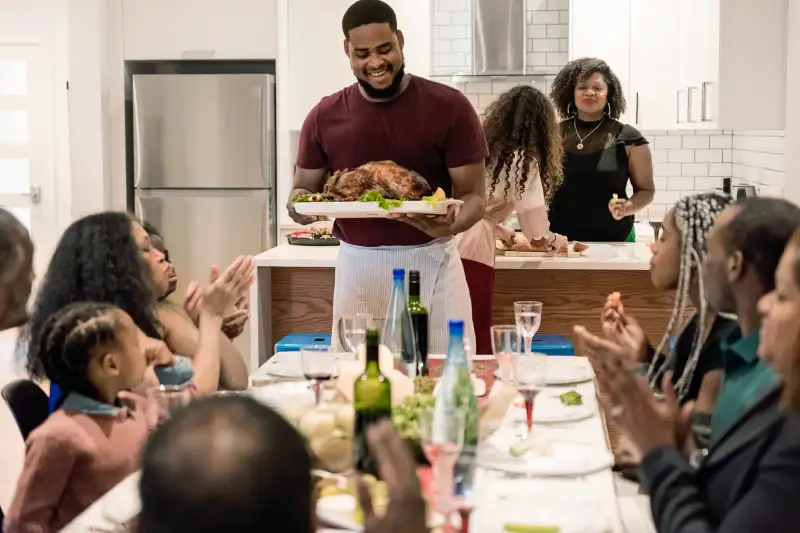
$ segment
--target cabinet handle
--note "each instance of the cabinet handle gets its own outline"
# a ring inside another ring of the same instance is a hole
[[[692,95],[693,90],[697,90],[697,87],[687,87],[687,122],[690,123],[694,122],[691,115],[692,107],[693,100]]]
[[[639,125],[639,102],[640,104],[639,92],[636,92],[635,114],[635,124]]]
[[[708,102],[707,89],[711,82],[702,82],[701,101],[701,122],[711,122],[712,120],[708,111]]]

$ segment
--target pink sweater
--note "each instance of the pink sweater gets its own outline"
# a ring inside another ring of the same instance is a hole
[[[5,519],[4,529],[5,533],[54,533],[60,530],[105,493],[139,468],[141,451],[150,432],[145,413],[146,400],[139,398],[108,414],[89,414],[63,409],[57,410],[38,428],[31,433],[26,443],[27,449],[25,462],[12,505]]]
[[[459,252],[462,258],[478,262],[493,267],[495,263],[495,236],[508,238],[510,234],[502,234],[504,230],[513,235],[513,231],[501,224],[515,209],[522,234],[530,241],[540,239],[549,233],[549,223],[542,185],[538,171],[528,177],[524,192],[520,196],[516,188],[516,184],[512,182],[507,199],[504,195],[505,182],[508,178],[503,175],[493,194],[490,197],[487,190],[486,209],[484,218],[467,231],[458,235],[456,239]]]

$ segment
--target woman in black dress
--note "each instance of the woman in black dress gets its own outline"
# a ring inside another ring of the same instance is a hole
[[[617,120],[624,111],[626,104],[619,80],[604,61],[592,57],[570,61],[554,79],[551,97],[558,112],[564,119],[560,124],[564,147],[564,182],[552,201],[549,214],[552,230],[573,240],[604,242],[632,242],[636,239],[633,229],[634,215],[653,201],[655,190],[653,179],[652,159],[647,140],[634,128]],[[629,180],[634,194],[628,199],[627,188]]]

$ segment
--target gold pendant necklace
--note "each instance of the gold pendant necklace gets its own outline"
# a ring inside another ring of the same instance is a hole
[[[602,124],[604,121],[604,117],[600,122],[593,130],[583,137],[578,133],[576,122],[576,118],[573,118],[573,125],[577,138],[578,136],[579,142],[577,146],[578,151],[583,150],[584,146],[584,141],[590,137]]]

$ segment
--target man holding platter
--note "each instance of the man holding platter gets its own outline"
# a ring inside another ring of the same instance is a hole
[[[288,207],[292,220],[305,225],[318,219],[297,214],[292,200],[301,195],[322,192],[327,179],[335,172],[358,167],[371,162],[391,161],[424,177],[433,192],[440,188],[450,197],[463,201],[458,212],[452,210],[445,216],[392,215],[388,218],[335,219],[334,232],[341,242],[336,272],[333,311],[334,325],[344,315],[360,313],[383,317],[390,297],[392,268],[418,270],[421,274],[421,299],[430,312],[429,336],[431,353],[445,353],[447,346],[446,320],[450,318],[464,319],[468,336],[474,342],[470,299],[462,265],[452,237],[470,227],[483,217],[485,206],[484,161],[489,152],[479,119],[467,98],[456,89],[406,73],[403,54],[404,38],[391,7],[380,0],[358,0],[343,16],[344,47],[357,83],[321,100],[310,112],[302,127],[292,192]]]

